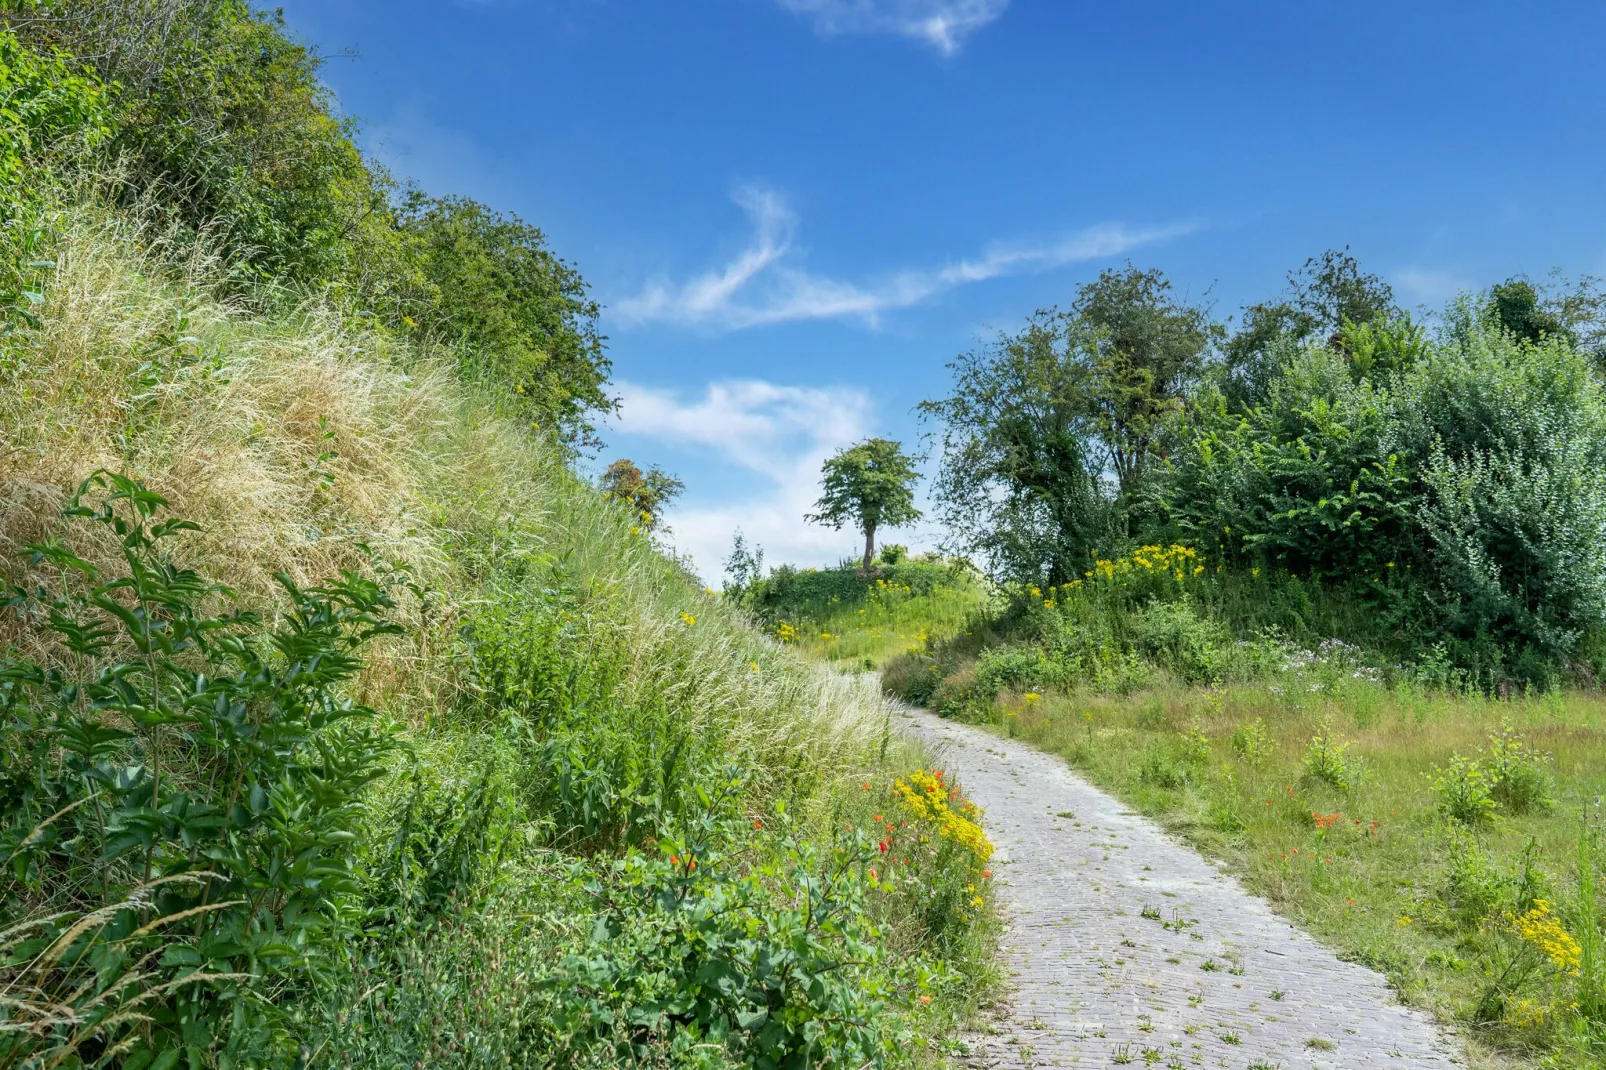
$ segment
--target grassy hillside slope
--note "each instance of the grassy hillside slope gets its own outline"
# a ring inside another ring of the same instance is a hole
[[[6,800],[0,978],[9,1001],[0,1065],[340,1065],[893,1065],[926,1060],[986,979],[985,841],[950,835],[975,815],[945,795],[941,812],[909,803],[922,757],[890,736],[876,696],[855,682],[811,669],[705,591],[632,527],[626,509],[572,474],[560,450],[432,354],[313,298],[279,313],[252,312],[215,297],[229,268],[87,195],[58,216],[36,325],[0,339],[0,571],[16,593],[0,623],[0,788]],[[139,500],[80,483],[100,469],[126,476],[166,499],[138,532],[173,516],[198,524],[137,547],[109,522]],[[163,571],[181,565],[230,588],[230,595]],[[109,638],[83,649],[73,628],[92,622]],[[146,585],[177,593],[142,617]],[[238,607],[260,613],[260,624],[218,616]],[[64,517],[74,500],[103,515]]]

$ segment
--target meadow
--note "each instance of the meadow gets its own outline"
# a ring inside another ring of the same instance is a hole
[[[1597,887],[1602,861],[1599,805],[1606,788],[1606,701],[1594,689],[1479,688],[1471,673],[1429,658],[1412,665],[1384,661],[1352,644],[1330,639],[1307,646],[1264,630],[1254,640],[1234,639],[1225,619],[1251,605],[1275,615],[1285,581],[1265,575],[1260,599],[1190,563],[1200,556],[1176,546],[1140,548],[1133,554],[1167,569],[1124,568],[1119,560],[1074,587],[1019,590],[1009,608],[889,665],[883,682],[891,692],[1063,757],[1070,766],[1226,866],[1282,912],[1351,959],[1378,969],[1403,999],[1456,1026],[1478,1066],[1595,1066],[1606,988]],[[1088,643],[1087,626],[1103,628],[1102,637]]]

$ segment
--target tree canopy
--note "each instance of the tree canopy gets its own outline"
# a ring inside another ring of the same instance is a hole
[[[684,483],[655,465],[644,472],[629,459],[619,459],[610,464],[601,480],[601,487],[604,492],[628,504],[636,516],[640,527],[650,530],[656,529],[661,522],[663,509],[684,490]]]
[[[1360,326],[1403,317],[1403,311],[1396,306],[1392,289],[1379,275],[1364,271],[1347,246],[1341,250],[1327,250],[1288,274],[1288,287],[1283,296],[1245,307],[1240,327],[1223,345],[1233,400],[1243,407],[1261,399],[1279,364],[1301,346],[1313,342],[1341,350],[1345,324]]]
[[[1082,574],[1091,551],[1105,540],[1109,530],[1109,506],[1100,490],[1093,450],[1094,423],[1086,401],[1088,353],[1099,345],[1095,331],[1053,312],[1040,312],[1016,335],[1000,335],[991,345],[962,354],[949,365],[955,382],[948,397],[921,403],[921,414],[940,424],[941,463],[933,492],[939,514],[957,551],[981,558],[996,575],[1046,577],[1052,582]]]
[[[922,514],[914,505],[913,488],[919,477],[913,458],[906,454],[898,442],[883,438],[871,438],[843,450],[825,461],[822,470],[822,494],[807,519],[839,529],[850,522],[866,536],[862,567],[869,569],[874,561],[876,532],[883,527],[894,527],[919,519]]]
[[[1109,467],[1124,494],[1138,486],[1165,421],[1179,411],[1188,388],[1196,381],[1211,343],[1221,332],[1204,309],[1173,298],[1171,282],[1158,270],[1139,270],[1129,263],[1124,270],[1105,269],[1095,281],[1080,286],[1069,317],[1098,333],[1097,345],[1085,348],[1088,366],[1084,384],[1085,400]]]
[[[534,421],[565,439],[591,445],[596,441],[588,413],[610,411],[614,403],[605,390],[611,365],[596,326],[600,310],[578,271],[548,249],[543,232],[514,215],[499,213],[465,197],[432,198],[414,191],[398,213],[398,226],[408,238],[421,279],[416,291],[402,303],[404,312],[419,330],[457,346],[467,372],[508,386]]]

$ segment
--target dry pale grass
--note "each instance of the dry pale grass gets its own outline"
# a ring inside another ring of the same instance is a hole
[[[454,687],[453,632],[476,601],[497,598],[510,577],[555,571],[589,594],[599,626],[614,630],[632,660],[622,701],[661,695],[689,723],[719,724],[734,747],[782,768],[850,768],[881,741],[880,699],[865,685],[809,668],[772,647],[638,535],[620,509],[574,477],[559,452],[462,386],[440,354],[420,353],[314,299],[285,314],[263,316],[214,297],[221,266],[198,252],[178,259],[167,242],[127,214],[103,209],[91,198],[65,218],[39,331],[0,352],[0,577],[23,580],[22,547],[51,534],[66,534],[89,560],[115,568],[115,547],[85,524],[64,529],[59,510],[86,476],[102,468],[133,475],[170,500],[172,514],[197,521],[204,530],[184,543],[190,564],[234,589],[244,605],[270,611],[278,604],[277,571],[305,585],[348,569],[372,569],[370,555],[408,569],[424,597],[406,596],[399,611],[407,632],[374,653],[362,693],[420,723],[450,704]],[[0,647],[37,641],[10,618],[0,621]]]

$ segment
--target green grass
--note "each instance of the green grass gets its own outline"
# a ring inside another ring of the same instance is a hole
[[[881,1066],[933,1062],[993,977],[990,914],[967,889],[979,864],[955,851],[909,852],[897,867],[880,860],[873,819],[899,813],[892,783],[931,759],[893,737],[871,683],[824,671],[755,629],[745,613],[698,588],[618,507],[573,473],[563,452],[453,374],[451,355],[425,352],[312,299],[293,311],[264,316],[215,298],[220,265],[198,258],[174,264],[140,221],[91,201],[66,212],[37,329],[0,339],[0,576],[28,587],[43,580],[20,549],[56,535],[116,576],[117,545],[60,517],[62,504],[90,470],[119,469],[168,497],[170,514],[200,523],[180,544],[183,562],[236,590],[239,605],[278,621],[285,610],[271,575],[281,569],[303,585],[383,560],[411,576],[392,614],[401,632],[371,643],[350,694],[378,710],[375,722],[398,746],[351,816],[358,831],[338,854],[341,882],[313,907],[327,914],[290,981],[243,981],[248,1030],[181,1039],[201,1064],[232,1044],[237,1065],[294,1064],[303,1048],[326,1065],[732,1065],[795,1045],[786,1030],[822,1029],[820,1043]],[[88,869],[3,890],[0,925],[100,907]],[[162,737],[170,792],[211,790],[207,761],[175,730]],[[62,652],[36,619],[0,617],[0,649],[52,664]],[[0,1056],[38,1055],[57,1041],[7,1035]],[[0,724],[0,752],[20,763],[27,740]],[[114,760],[134,765],[155,755],[131,740]],[[21,992],[22,974],[0,971],[0,995]],[[768,1033],[753,1006],[781,1009]],[[162,1046],[174,1037],[127,1022]],[[723,1034],[735,1013],[751,1027]]]
[[[985,582],[964,564],[934,559],[899,563],[867,578],[852,566],[796,573],[790,587],[764,593],[756,608],[771,634],[840,670],[855,671],[878,668],[902,654],[925,648],[929,641],[949,639],[961,633],[991,601]]]
[[[1049,692],[1035,698],[1003,693],[984,719],[994,730],[1060,756],[1094,782],[1179,834],[1208,857],[1222,859],[1257,892],[1341,953],[1382,971],[1404,999],[1464,1025],[1481,1055],[1529,1065],[1555,1051],[1574,1057],[1568,1004],[1577,999],[1576,980],[1542,964],[1529,982],[1508,993],[1504,1012],[1480,1022],[1479,1006],[1502,962],[1523,945],[1512,937],[1506,912],[1522,912],[1524,859],[1535,893],[1555,904],[1564,925],[1581,938],[1578,886],[1580,822],[1598,820],[1599,799],[1606,793],[1606,697],[1566,692],[1508,700],[1394,689],[1356,680],[1333,691],[1293,693],[1297,678],[1217,689],[1166,687],[1121,695]],[[1553,805],[1517,814],[1501,809],[1491,823],[1471,830],[1443,815],[1432,781],[1454,756],[1475,757],[1504,726],[1550,759]],[[1354,784],[1346,791],[1311,774],[1306,758],[1324,724],[1343,751]]]

